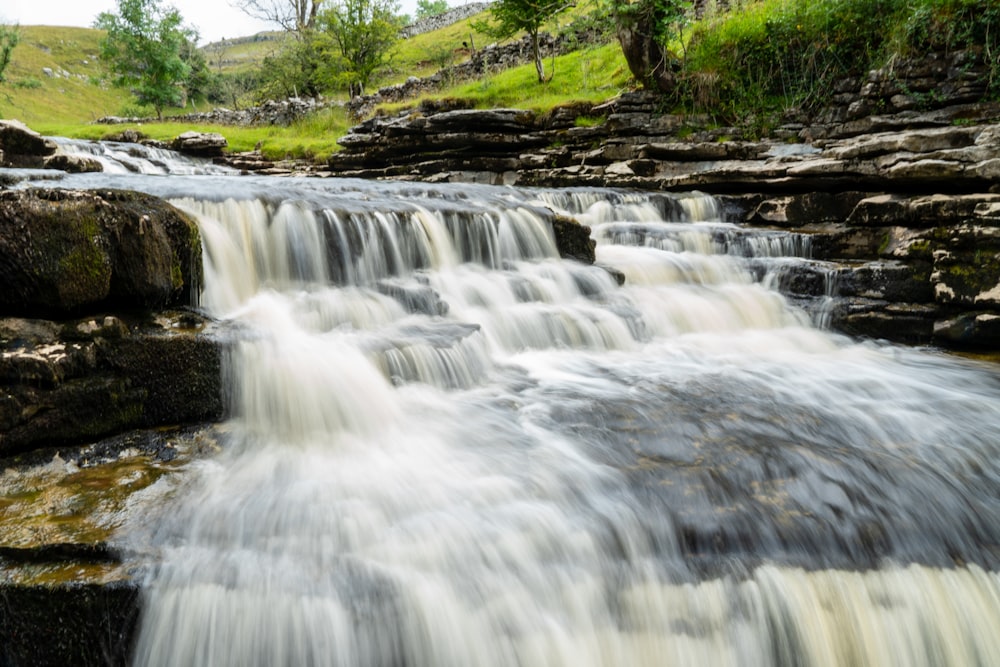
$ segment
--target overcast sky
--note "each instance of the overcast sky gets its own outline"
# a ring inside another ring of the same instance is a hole
[[[105,11],[114,11],[117,7],[117,0],[0,0],[0,22],[9,24],[74,26],[91,27],[98,14]],[[172,5],[179,10],[186,24],[198,30],[201,44],[228,38],[251,35],[264,30],[274,30],[275,26],[254,20],[229,4],[229,0],[163,0],[163,5]],[[415,10],[416,0],[405,0],[401,3],[403,12],[413,14]]]

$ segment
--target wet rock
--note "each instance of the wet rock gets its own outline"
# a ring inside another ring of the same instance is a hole
[[[70,316],[88,311],[112,308],[149,308],[188,304],[201,279],[201,246],[196,224],[185,215],[159,199],[144,194],[114,191],[90,192],[41,189],[0,192],[0,280],[6,288],[0,294],[0,315]]]
[[[836,304],[831,315],[831,328],[850,335],[908,344],[927,344],[931,342],[938,310],[932,306],[921,304],[890,303],[882,300],[858,299],[844,299]]]
[[[577,260],[589,264],[593,264],[595,260],[595,251],[596,243],[591,237],[591,228],[581,224],[576,220],[567,216],[555,215],[552,220],[552,225],[557,247],[561,257]]]
[[[879,261],[842,269],[838,274],[836,280],[836,292],[840,295],[907,303],[928,303],[933,301],[934,291],[928,279],[929,270],[897,262],[887,262]]]
[[[102,172],[104,169],[102,164],[97,160],[88,156],[64,154],[58,153],[45,159],[43,163],[44,168],[49,169],[56,169],[72,173],[87,173]]]
[[[140,592],[137,583],[125,582],[111,585],[95,584],[76,584],[21,586],[5,582],[0,584],[0,596],[5,601],[0,607],[0,663],[15,667],[81,665],[127,665],[129,651],[139,615]]]
[[[972,349],[984,349],[995,350],[1000,349],[1000,314],[993,312],[968,312],[934,323],[933,336],[935,343],[949,348]]]
[[[17,120],[0,120],[0,166],[7,167],[41,167],[45,157],[53,155],[58,148],[54,142],[42,136]]]
[[[0,457],[46,447],[76,444],[136,428],[212,421],[221,418],[223,411],[221,358],[224,342],[212,324],[193,313],[176,312],[160,315],[153,321],[139,321],[130,325],[111,315],[60,324],[11,318],[0,322]]]
[[[136,530],[129,522],[134,513],[149,517],[175,485],[175,476],[190,461],[218,450],[219,433],[214,427],[201,425],[189,428],[163,428],[131,432],[78,447],[39,451],[0,460],[0,651],[0,664],[14,666],[127,665],[141,602],[136,574],[146,565],[139,554],[126,553],[115,547],[122,529]]]

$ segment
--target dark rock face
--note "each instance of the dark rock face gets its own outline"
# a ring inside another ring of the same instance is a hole
[[[111,315],[60,323],[12,318],[0,320],[0,458],[44,447],[79,444],[136,428],[213,421],[223,417],[222,358],[224,344],[213,324],[191,312],[165,312],[153,318],[130,323]]]
[[[80,584],[56,586],[19,586],[0,584],[0,597],[4,602],[0,607],[0,664],[16,667],[62,667],[68,665],[127,665],[129,652],[139,613],[139,587],[132,583],[119,583],[114,585]]]
[[[0,280],[6,288],[0,294],[0,314],[36,316],[69,316],[104,308],[151,308],[188,304],[201,282],[201,245],[196,226],[188,217],[155,197],[136,193],[111,191],[85,192],[53,190],[0,191]]]

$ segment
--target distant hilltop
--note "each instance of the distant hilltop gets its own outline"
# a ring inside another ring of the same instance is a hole
[[[416,21],[403,28],[400,34],[404,39],[443,28],[482,12],[491,7],[492,1],[480,1],[478,2],[470,2],[458,7],[453,8],[441,14]],[[205,45],[203,48],[236,46],[246,44],[276,41],[283,35],[280,31],[267,31],[248,36],[222,39]]]

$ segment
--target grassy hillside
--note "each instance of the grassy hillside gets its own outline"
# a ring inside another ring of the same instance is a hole
[[[40,131],[53,124],[89,122],[102,116],[120,114],[130,102],[129,94],[101,84],[102,69],[97,58],[101,33],[93,29],[39,26],[21,26],[21,43],[14,49],[12,61],[7,72],[8,83],[0,87],[0,117],[19,119]]]
[[[258,67],[265,57],[271,56],[277,53],[286,37],[285,33],[279,32],[269,32],[247,37],[228,39],[211,43],[201,48],[212,71],[222,73],[230,73],[250,70]]]
[[[93,29],[32,26],[22,26],[22,41],[15,50],[6,85],[0,87],[0,117],[20,119],[41,133],[94,140],[131,127],[155,139],[167,140],[188,129],[219,132],[228,138],[232,151],[250,150],[259,143],[265,155],[272,158],[294,157],[321,160],[337,149],[336,139],[345,134],[351,123],[343,109],[329,109],[289,127],[239,128],[164,122],[116,126],[93,125],[91,121],[106,115],[133,115],[138,112],[130,95],[106,85],[97,55],[101,33]],[[471,100],[475,107],[517,106],[540,111],[571,100],[602,100],[614,95],[627,85],[629,76],[618,46],[591,47],[556,59],[546,58],[546,68],[556,74],[550,83],[538,84],[531,64],[471,82],[460,82],[433,95],[437,97],[462,97]],[[391,70],[377,85],[400,82],[411,76],[428,76],[442,67],[466,60],[472,47],[481,48],[492,40],[472,27],[472,18],[398,43]],[[213,71],[230,73],[251,70],[279,48],[282,36],[278,33],[213,43],[203,49]],[[565,23],[573,14],[568,14],[557,21]],[[548,29],[558,30],[555,21]]]

